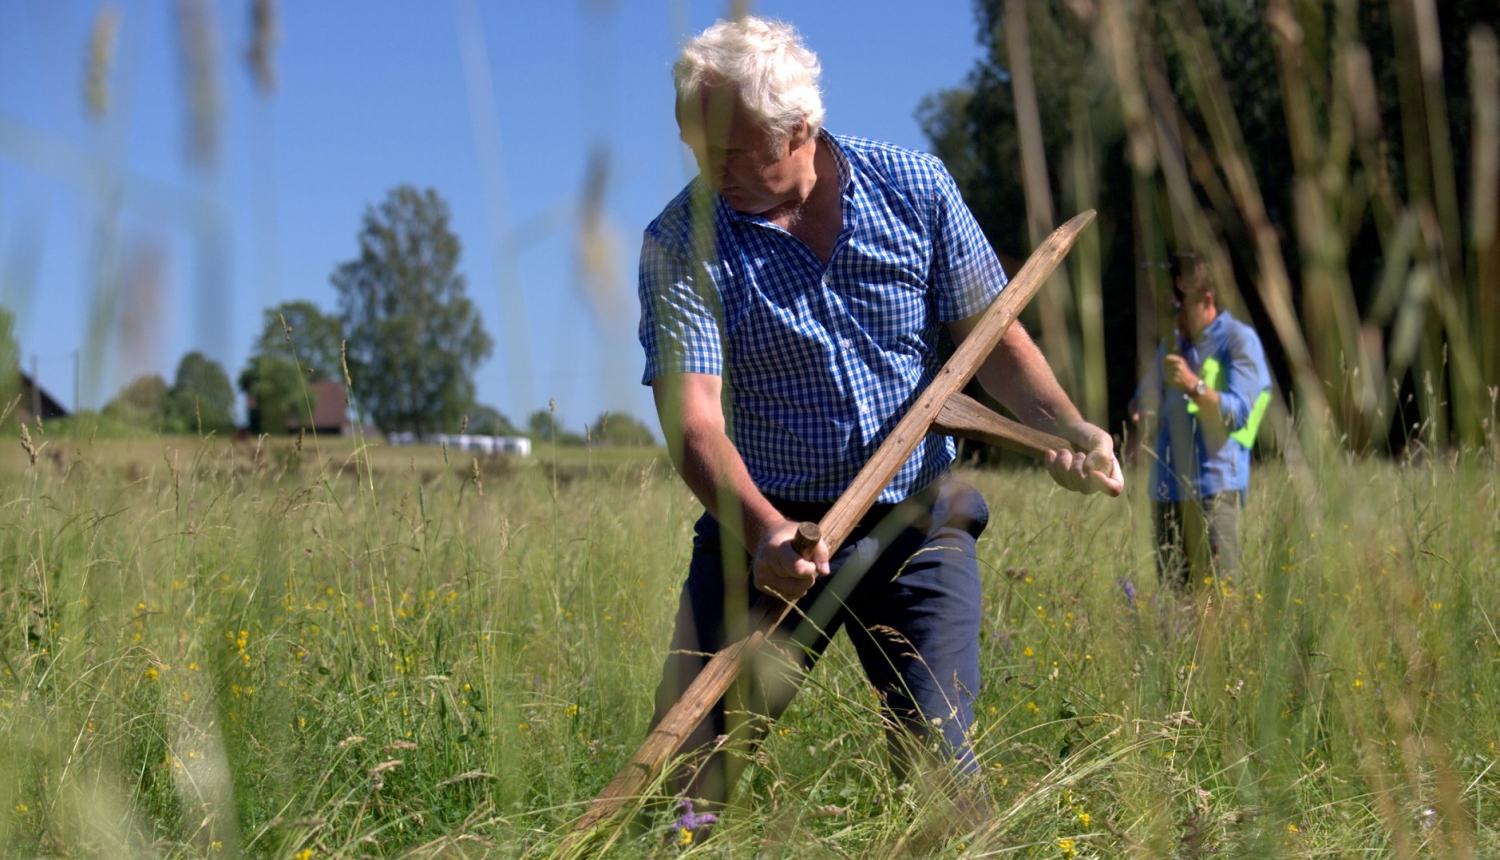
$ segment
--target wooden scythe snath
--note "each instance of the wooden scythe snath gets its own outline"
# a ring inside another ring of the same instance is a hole
[[[884,442],[818,524],[802,523],[795,545],[809,548],[822,538],[835,552],[872,506],[877,497],[930,431],[972,439],[1042,459],[1049,450],[1070,450],[1065,440],[1006,419],[961,392],[1033,295],[1043,285],[1096,213],[1088,209],[1054,231],[1034,252]],[[791,611],[791,605],[764,599],[762,617],[752,634],[716,653],[576,825],[575,838],[616,813],[654,779],[690,733],[732,685],[746,660]]]

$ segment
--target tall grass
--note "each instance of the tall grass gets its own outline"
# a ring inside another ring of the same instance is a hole
[[[1500,273],[1495,264],[1495,210],[1500,197],[1500,77],[1493,16],[1427,0],[1304,2],[1278,0],[1245,6],[1206,0],[1062,0],[1005,0],[994,42],[1005,44],[1022,178],[1033,245],[1054,215],[1049,186],[1072,187],[1080,209],[1088,207],[1101,167],[1122,154],[1133,176],[1132,244],[1139,269],[1137,310],[1142,363],[1171,324],[1165,281],[1154,268],[1172,251],[1196,251],[1208,262],[1221,302],[1243,319],[1252,296],[1285,360],[1290,389],[1277,399],[1279,418],[1267,426],[1286,443],[1296,427],[1303,446],[1334,444],[1370,451],[1406,434],[1397,414],[1417,415],[1444,444],[1481,445],[1493,390],[1500,388],[1496,343]],[[1104,385],[1105,367],[1102,320],[1088,308],[1097,300],[1103,271],[1092,254],[1074,255],[1077,307],[1061,299],[1042,309],[1041,339],[1065,386],[1092,409]],[[1047,17],[1052,40],[1063,38],[1083,72],[1075,76],[1067,153],[1046,163],[1027,17]],[[1228,48],[1217,43],[1203,11],[1211,6],[1218,22],[1254,15],[1274,55],[1277,116],[1241,118],[1230,85],[1257,49],[1246,37]],[[1264,132],[1283,127],[1292,175],[1257,176],[1248,131]],[[1466,88],[1454,92],[1444,84],[1444,50],[1467,53]],[[1383,265],[1377,283],[1361,283],[1355,256],[1374,252]],[[1290,187],[1286,210],[1272,215],[1268,190]],[[1431,389],[1433,396],[1402,410],[1397,402],[1403,392]],[[1480,22],[1460,39],[1442,37],[1443,15],[1451,35],[1468,17]],[[1469,139],[1456,139],[1451,114],[1468,116]],[[1377,74],[1397,80],[1386,92],[1377,87]]]
[[[1239,580],[1202,582],[1187,601],[1157,588],[1145,499],[1105,500],[1061,493],[1038,471],[968,473],[995,510],[979,551],[985,584],[978,788],[936,773],[898,785],[886,769],[876,701],[845,642],[839,641],[756,755],[736,803],[704,844],[672,833],[668,817],[609,825],[580,850],[609,856],[1002,857],[1500,857],[1500,626],[1500,451],[1495,200],[1500,182],[1500,64],[1492,31],[1471,35],[1473,141],[1452,142],[1431,52],[1434,0],[1394,0],[1407,187],[1393,187],[1382,170],[1370,54],[1351,18],[1355,3],[1268,3],[1297,171],[1298,211],[1284,238],[1270,220],[1224,80],[1194,1],[1069,0],[1116,100],[1134,181],[1136,249],[1149,260],[1176,246],[1200,250],[1236,309],[1229,244],[1243,236],[1255,260],[1254,291],[1288,360],[1293,389],[1277,420],[1289,457],[1256,466]],[[537,461],[490,460],[328,441],[108,440],[33,425],[0,456],[0,857],[547,857],[642,738],[698,507],[661,457],[545,450]],[[1044,344],[1091,415],[1104,414],[1099,256],[1091,250],[1045,313]],[[1386,266],[1365,307],[1353,300],[1342,231],[1363,216],[1377,221]],[[1021,111],[1029,222],[1040,236],[1055,218],[1034,108]],[[1073,202],[1085,209],[1109,146],[1075,93]],[[1392,462],[1352,455],[1392,423],[1411,430],[1405,456]],[[192,87],[199,158],[212,157],[217,95]],[[101,344],[120,275],[101,262],[93,320]],[[1167,52],[1182,62],[1198,114],[1178,103],[1162,73]],[[200,4],[183,4],[184,55],[205,39]],[[1472,147],[1472,189],[1456,188],[1450,150]],[[1330,33],[1327,55],[1313,57],[1299,32]],[[465,37],[466,71],[483,71],[483,45]],[[1165,286],[1149,267],[1141,278],[1142,308]],[[503,243],[505,189],[488,194]],[[1285,260],[1282,239],[1298,243],[1300,272]],[[485,168],[498,177],[491,121]],[[1026,29],[1006,33],[1024,58]],[[114,215],[100,218],[107,252]]]
[[[595,452],[589,461],[483,462],[446,462],[442,452],[273,442],[118,441],[90,444],[47,440],[57,458],[8,451],[0,541],[0,856],[163,857],[546,856],[642,738],[697,507],[661,458]],[[1206,583],[1188,603],[1157,589],[1145,511],[1127,502],[1067,495],[1036,471],[970,473],[995,513],[980,547],[986,594],[977,738],[986,792],[935,782],[894,783],[886,768],[876,701],[841,639],[764,746],[715,838],[700,845],[673,843],[665,817],[635,830],[616,822],[588,846],[590,854],[837,857],[1492,856],[1500,849],[1496,762],[1500,754],[1500,639],[1493,614],[1500,605],[1500,476],[1494,441],[1486,452],[1394,463],[1333,456],[1306,465],[1316,489],[1309,502],[1278,463],[1262,464],[1246,516],[1246,570],[1239,581]],[[984,815],[956,828],[952,796],[969,794]]]

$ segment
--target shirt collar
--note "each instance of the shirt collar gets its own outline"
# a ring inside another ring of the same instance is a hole
[[[847,155],[835,137],[825,129],[819,129],[819,138],[828,144],[837,166],[839,187],[842,195],[846,196],[851,192],[853,185],[852,170]]]
[[[1213,321],[1208,324],[1193,342],[1194,346],[1201,348],[1219,339],[1222,329],[1227,325],[1230,318],[1229,312],[1224,309],[1219,309]]]

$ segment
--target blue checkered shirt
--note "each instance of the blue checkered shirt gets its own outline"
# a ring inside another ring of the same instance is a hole
[[[721,375],[728,431],[756,486],[766,494],[797,501],[824,502],[836,500],[941,367],[936,345],[942,323],[968,317],[986,308],[1006,285],[1005,273],[947,171],[936,157],[881,143],[823,133],[838,165],[844,224],[826,268],[804,243],[760,217],[736,212],[696,179],[646,228],[640,262],[641,340],[646,356],[644,383],[671,372]],[[952,439],[930,433],[878,498],[880,502],[897,502],[940,476],[956,456]]]

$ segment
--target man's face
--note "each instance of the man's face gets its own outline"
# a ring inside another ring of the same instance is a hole
[[[1189,287],[1185,289],[1183,279],[1178,279],[1173,288],[1176,313],[1176,320],[1179,331],[1188,338],[1195,338],[1212,322],[1214,305],[1212,295],[1204,289]]]
[[[805,140],[805,131],[788,140],[776,138],[747,118],[735,95],[705,87],[701,105],[679,105],[677,112],[681,139],[692,150],[702,177],[733,209],[746,214],[762,214],[795,197],[799,176],[797,167],[789,156],[792,148]]]

